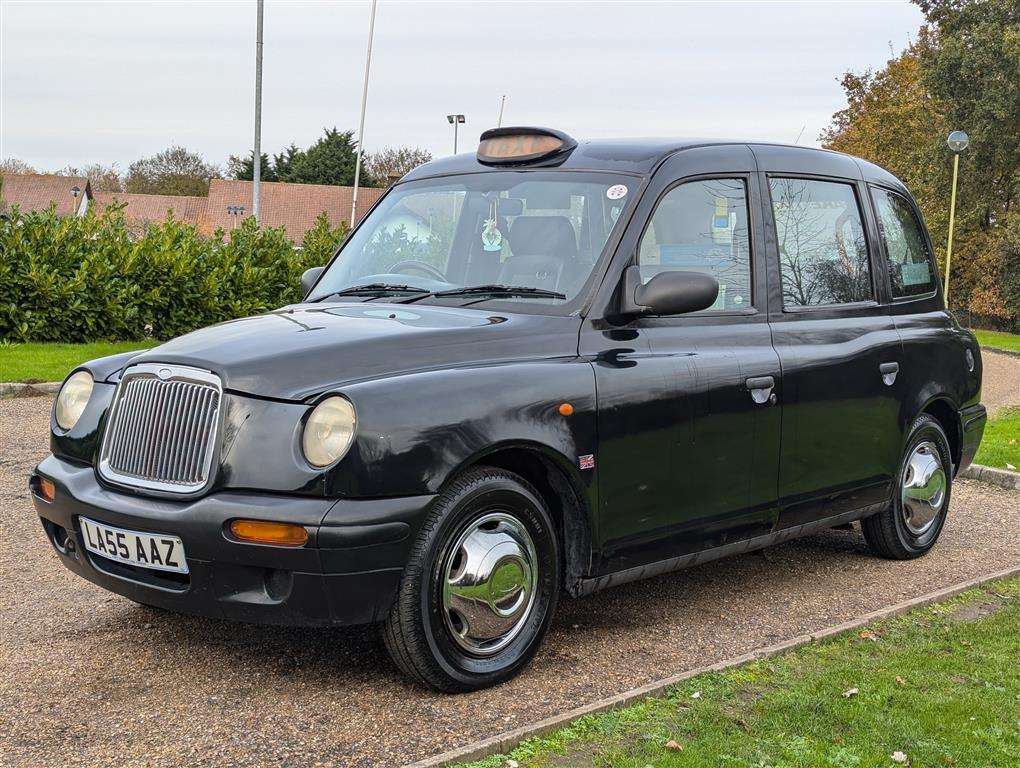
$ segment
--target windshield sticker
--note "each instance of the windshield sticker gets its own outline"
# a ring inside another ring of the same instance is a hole
[[[607,198],[611,200],[617,200],[626,196],[628,192],[627,186],[620,184],[611,186],[607,189],[606,194]]]

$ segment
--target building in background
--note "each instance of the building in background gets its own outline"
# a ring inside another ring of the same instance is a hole
[[[24,212],[44,210],[55,204],[57,214],[61,216],[75,215],[84,216],[93,198],[91,187],[87,178],[49,174],[3,174],[0,178],[0,210],[15,206]]]
[[[211,181],[208,197],[140,194],[118,192],[93,192],[87,178],[41,174],[4,174],[0,182],[0,209],[16,205],[24,212],[44,210],[55,204],[57,215],[84,215],[91,205],[99,215],[111,204],[122,204],[124,217],[133,233],[140,234],[147,226],[164,221],[171,212],[175,219],[196,227],[202,235],[212,236],[218,228],[228,233],[252,214],[252,181],[215,179]],[[333,227],[349,220],[354,188],[325,185],[261,182],[260,218],[262,228],[284,228],[289,239],[299,245],[322,211],[326,213]],[[357,220],[361,219],[386,190],[378,188],[360,188],[358,198]]]
[[[132,230],[141,231],[150,224],[163,222],[171,212],[175,220],[197,227],[201,216],[206,209],[207,197],[187,196],[136,194],[106,191],[94,193],[94,205],[97,212],[101,213],[108,207],[115,204],[124,206],[123,211],[125,218]]]
[[[271,182],[261,182],[260,187],[260,223],[263,228],[284,228],[289,239],[299,244],[321,212],[326,212],[332,226],[337,227],[341,221],[349,223],[353,188],[324,185]],[[203,234],[210,235],[219,227],[227,232],[239,225],[242,220],[251,214],[252,196],[252,182],[226,179],[212,179],[205,210],[198,227]],[[386,190],[377,188],[359,188],[357,220],[361,219]]]

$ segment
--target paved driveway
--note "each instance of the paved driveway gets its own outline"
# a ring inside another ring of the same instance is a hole
[[[966,481],[956,484],[949,523],[931,555],[911,562],[889,562],[870,556],[858,531],[831,531],[756,554],[740,556],[562,604],[551,633],[529,669],[507,685],[474,694],[451,697],[429,693],[407,683],[391,665],[374,630],[305,630],[253,627],[169,614],[135,605],[78,579],[61,566],[42,534],[26,490],[26,475],[47,450],[48,398],[0,401],[0,615],[2,619],[0,686],[0,765],[23,766],[348,766],[397,765],[542,718],[662,677],[825,626],[966,579],[1020,563],[1020,494]]]

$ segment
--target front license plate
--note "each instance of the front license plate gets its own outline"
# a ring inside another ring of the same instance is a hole
[[[189,573],[181,538],[170,535],[145,533],[122,529],[94,521],[84,517],[79,517],[85,545],[88,550],[98,555],[118,562],[157,570],[181,573]]]

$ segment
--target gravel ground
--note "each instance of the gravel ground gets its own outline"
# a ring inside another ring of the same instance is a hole
[[[1020,358],[983,349],[981,355],[983,368],[982,373],[982,400],[992,417],[1004,407],[1020,407]]]
[[[443,751],[672,674],[826,626],[967,579],[1020,563],[1020,494],[969,481],[956,483],[950,517],[938,546],[926,557],[911,562],[888,562],[869,555],[859,531],[830,531],[755,554],[726,559],[687,571],[621,587],[580,600],[563,600],[550,635],[530,667],[520,677],[495,689],[453,697],[426,692],[407,683],[391,665],[374,629],[308,630],[255,627],[174,615],[138,606],[87,583],[64,569],[42,534],[26,489],[26,475],[46,451],[49,398],[0,401],[0,611],[2,623],[0,690],[0,766],[238,766],[397,765]]]

